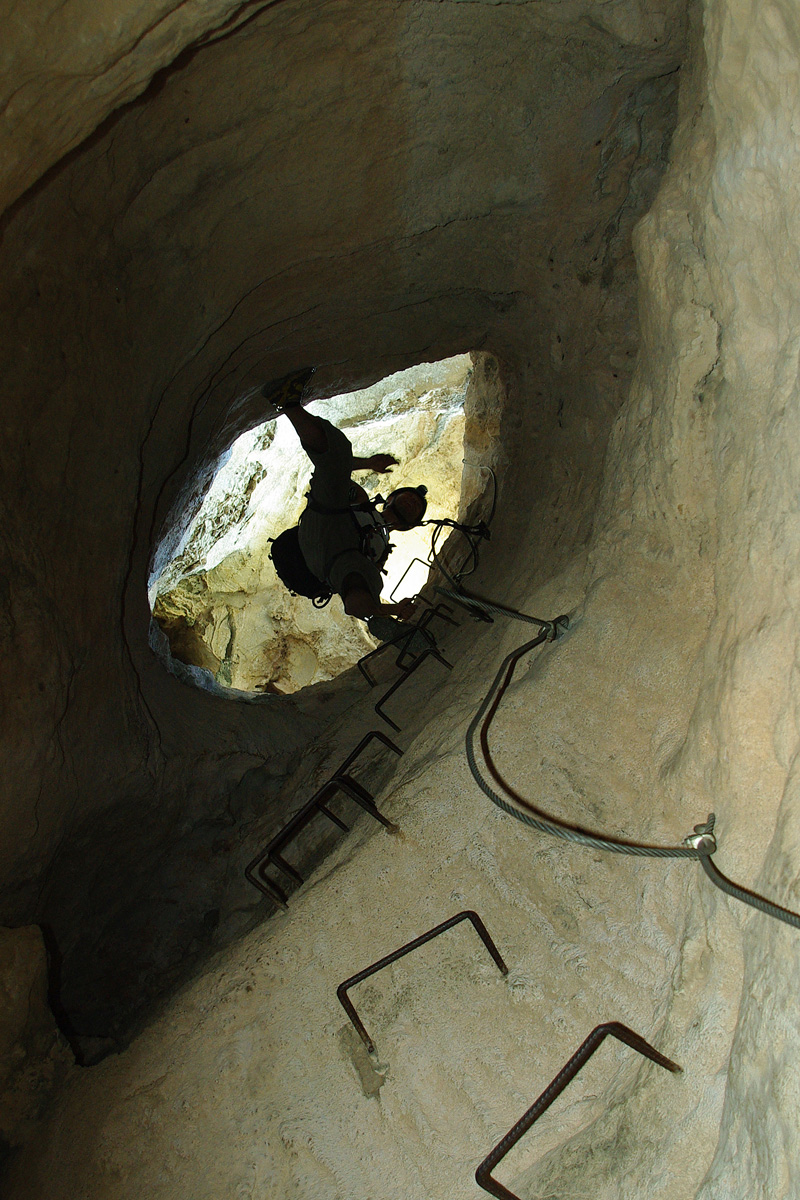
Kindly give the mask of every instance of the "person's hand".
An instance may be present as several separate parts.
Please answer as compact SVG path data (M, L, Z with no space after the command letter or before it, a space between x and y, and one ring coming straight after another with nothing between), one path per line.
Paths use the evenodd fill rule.
M415 600L411 598L405 598L396 604L396 612L401 620L410 620L415 614L417 607Z
M392 466L397 465L399 461L393 455L380 453L371 456L368 461L370 470L380 473L390 473Z

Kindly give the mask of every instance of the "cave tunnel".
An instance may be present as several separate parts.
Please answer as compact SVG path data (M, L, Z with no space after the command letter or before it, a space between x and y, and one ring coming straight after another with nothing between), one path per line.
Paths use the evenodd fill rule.
M623 856L549 837L489 803L467 768L465 732L501 663L531 632L512 616L438 627L443 663L429 655L392 699L390 729L357 669L293 693L234 699L187 686L153 653L147 587L157 552L176 544L234 439L271 417L261 385L313 364L310 404L421 364L469 353L472 451L497 477L497 510L469 587L500 606L549 620L568 613L569 631L523 660L494 719L491 753L515 789L559 821L635 843L676 845L714 810L720 870L785 909L800 909L797 686L800 157L800 24L793 0L505 0L212 0L117 0L112 7L34 2L6 16L2 82L2 566L0 570L4 761L0 835L0 1169L8 1200L480 1198L476 1167L599 1023L623 1022L684 1070L675 1076L610 1039L497 1170L513 1195L787 1200L798 1195L797 929L716 890L694 861ZM310 826L292 852L304 873L284 907L250 884L246 866L371 729L395 737L401 756L376 741L358 769L389 827L342 795L334 803L349 828ZM464 909L479 913L509 969L503 976L464 922L352 990L376 1048L368 1054L335 996L341 982Z

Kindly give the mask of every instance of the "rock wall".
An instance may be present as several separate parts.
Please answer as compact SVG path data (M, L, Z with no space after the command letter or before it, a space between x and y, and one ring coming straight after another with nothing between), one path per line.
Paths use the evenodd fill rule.
M108 118L114 110L139 96L157 72L174 61L179 52L231 30L265 5L228 0L202 4L188 0L125 0L91 5L82 0L70 0L65 4L46 1L7 12L0 66L0 132L5 150L0 186L0 210L5 209Z
M49 985L47 956L40 931L33 927L0 930L0 1170L10 1151L20 1146L30 1135L48 1100L54 1086L65 1077L73 1059L64 1038L59 1032L49 1005Z
M473 1169L599 1020L623 1019L685 1067L679 1080L610 1045L508 1162L504 1176L519 1194L668 1195L670 1200L791 1197L796 1193L795 932L721 896L693 866L613 859L535 837L487 805L464 767L463 729L502 656L526 634L520 625L462 626L446 640L454 672L428 663L396 703L405 757L378 797L400 833L385 832L365 815L325 858L300 845L314 872L283 915L248 931L269 904L234 921L242 858L373 721L372 700L350 680L248 707L193 693L165 675L145 645L150 554L238 432L257 423L257 382L317 360L320 394L370 381L419 359L487 347L486 384L508 394L497 434L502 504L474 587L543 615L572 611L572 633L521 671L492 733L496 759L518 788L566 819L633 838L673 843L716 808L724 872L798 909L794 628L796 615L797 147L793 124L800 73L800 34L790 0L708 0L693 16L670 166L652 203L670 140L684 29L679 5L303 4L286 0L190 59L17 206L4 228L5 497L4 659L18 724L6 723L9 796L2 836L8 914L48 917L66 951L67 992L90 991L87 965L108 961L130 1008L181 979L174 962L187 945L198 971L122 1054L72 1076L35 1143L12 1167L13 1200L280 1194L287 1197L479 1196ZM334 987L351 972L464 907L480 911L511 968L505 982L461 930L357 993L379 1054L368 1067L337 1006ZM148 886L162 907L190 913L147 959ZM237 847L208 852L204 820L218 843L230 803ZM219 917L225 935L202 938L203 912ZM129 975L118 973L123 945L137 948Z
M10 213L3 234L4 495L3 675L11 702L3 731L7 794L0 840L7 920L58 919L70 902L46 871L56 854L97 864L89 874L69 867L70 888L86 889L118 842L117 817L132 810L159 846L173 823L220 819L243 772L265 762L285 771L322 708L230 706L168 680L149 649L146 585L152 553L172 514L186 508L235 436L261 419L257 386L302 362L317 361L320 393L341 391L422 359L491 344L512 376L535 358L541 388L552 373L565 383L565 397L531 410L549 429L592 408L584 459L573 474L596 481L601 443L626 385L635 341L626 232L663 164L682 37L680 22L654 13L650 34L638 18L620 31L620 12L589 19L593 6L575 11L576 28L528 6L335 5L275 4L237 31L176 66L146 103L119 112L114 123L53 172ZM595 327L605 329L596 355L584 348L566 370L557 346ZM557 317L559 328L543 369L537 346ZM551 480L525 469L526 503ZM622 356L609 365L604 338Z

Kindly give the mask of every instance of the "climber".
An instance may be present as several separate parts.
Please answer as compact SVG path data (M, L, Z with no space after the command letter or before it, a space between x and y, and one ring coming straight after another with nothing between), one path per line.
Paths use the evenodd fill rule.
M298 525L297 540L307 569L332 592L341 595L347 615L366 620L371 632L380 640L390 640L403 630L393 618L409 621L417 609L413 599L407 598L393 604L381 601L381 570L390 551L389 532L406 531L421 524L426 508L425 488L400 487L389 495L380 514L363 489L351 480L353 470L367 470L388 474L398 461L392 454L375 454L367 458L354 457L348 437L328 421L310 413L300 403L300 393L311 372L303 372L263 388L263 395L290 420L314 466L307 503Z

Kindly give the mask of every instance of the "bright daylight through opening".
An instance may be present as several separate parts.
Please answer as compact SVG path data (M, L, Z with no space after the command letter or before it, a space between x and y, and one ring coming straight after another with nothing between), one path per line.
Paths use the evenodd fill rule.
M202 687L217 684L236 691L289 693L340 674L376 645L364 622L347 616L337 595L325 609L316 609L308 598L292 595L280 582L270 557L270 540L299 521L313 468L288 420L282 416L246 432L231 446L177 552L150 588L153 617L168 639L170 656L190 669L187 674ZM464 402L471 369L470 356L462 355L433 364L425 363L395 374L366 389L311 403L309 410L344 430L360 458L384 451L400 460L388 476L356 471L353 476L373 498L400 486L424 484L428 490L428 518L457 518L464 456ZM414 596L427 580L432 529L424 527L392 535L393 550L384 568L383 600Z

